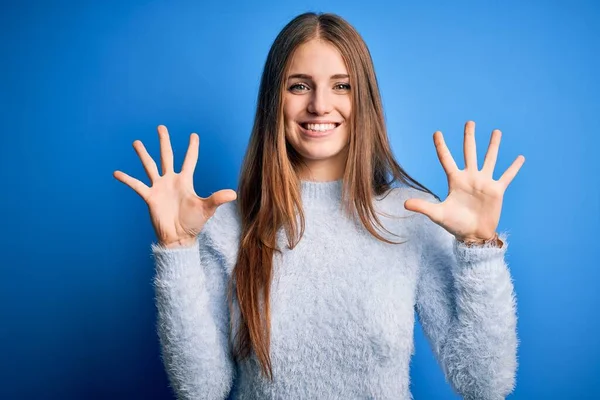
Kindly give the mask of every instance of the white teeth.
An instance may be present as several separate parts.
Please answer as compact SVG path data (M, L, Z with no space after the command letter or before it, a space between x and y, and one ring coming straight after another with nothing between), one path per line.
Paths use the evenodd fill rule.
M304 125L308 128L307 129L315 131L327 131L335 128L337 126L334 124L306 124Z

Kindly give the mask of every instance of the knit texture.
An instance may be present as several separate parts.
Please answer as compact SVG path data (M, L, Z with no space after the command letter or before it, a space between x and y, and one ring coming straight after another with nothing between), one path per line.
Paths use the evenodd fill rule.
M416 197L438 202L430 195L409 187L398 187L373 200L385 227L397 236L380 232L386 237L401 244L388 244L375 238L359 223L345 216L341 208L342 180L330 182L302 182L302 198L306 221L305 235L292 251L282 230L278 236L278 244L283 254L274 256L271 295L271 337L270 348L274 377L273 383L261 375L255 355L239 363L232 362L229 320L239 321L239 309L235 307L231 317L227 303L227 285L235 264L240 237L240 219L235 202L224 204L206 224L193 246L168 250L155 243L151 245L156 267L154 283L158 316L157 328L161 346L161 354L171 387L179 399L411 399L409 365L414 350L413 333L417 317L450 386L465 399L503 399L514 389L517 364L516 303L512 280L504 258L508 244L506 232L499 234L505 246L467 247L425 216L404 209L404 200Z

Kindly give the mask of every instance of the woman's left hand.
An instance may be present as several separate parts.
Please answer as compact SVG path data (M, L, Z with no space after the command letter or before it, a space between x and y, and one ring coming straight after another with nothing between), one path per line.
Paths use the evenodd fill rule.
M443 202L436 204L420 199L409 199L404 202L405 209L423 214L455 236L459 241L477 241L488 240L494 237L500 218L504 192L512 181L525 161L524 156L520 155L496 182L493 177L501 136L501 131L493 130L482 170L478 170L475 137L475 124L472 120L465 123L464 136L464 147L465 169L459 170L446 144L440 131L436 131L433 136L438 156L443 168L447 175L449 190L448 196Z

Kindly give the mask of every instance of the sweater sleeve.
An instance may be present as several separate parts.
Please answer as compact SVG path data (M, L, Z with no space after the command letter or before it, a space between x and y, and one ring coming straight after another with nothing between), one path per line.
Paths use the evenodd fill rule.
M171 385L178 399L226 399L233 384L235 367L231 355L229 340L229 313L227 301L227 282L225 270L222 265L222 258L212 247L208 246L201 233L194 245L182 248L168 249L152 243L152 252L155 259L156 272L154 283L157 312L157 329L161 347L161 357Z
M425 221L421 232L422 252L421 257L422 261L416 296L416 311L427 338L448 382L465 399L491 400L504 399L514 388L517 365L516 302L512 280L504 257L508 245L505 232L499 235L504 244L501 248L491 246L469 247L457 241L454 236L422 215Z

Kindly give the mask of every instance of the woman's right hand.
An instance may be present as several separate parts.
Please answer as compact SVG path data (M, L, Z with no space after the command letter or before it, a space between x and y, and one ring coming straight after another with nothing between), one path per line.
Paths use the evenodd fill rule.
M162 171L161 177L156 164L147 151L140 140L134 141L133 146L141 160L145 170L151 182L151 187L136 179L120 171L116 171L112 174L116 179L130 187L144 199L148 206L152 223L160 245L169 248L191 245L209 218L213 216L217 208L224 203L235 200L237 196L235 191L229 189L216 192L207 198L201 198L195 192L193 185L193 175L198 160L199 138L194 132L190 136L189 146L180 173L175 173L173 165L173 154L168 132L165 126L159 125L158 130Z

